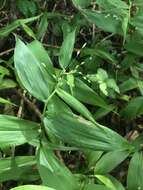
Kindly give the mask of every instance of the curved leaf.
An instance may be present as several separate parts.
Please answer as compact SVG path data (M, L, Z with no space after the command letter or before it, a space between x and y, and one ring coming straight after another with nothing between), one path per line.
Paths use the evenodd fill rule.
M50 150L43 146L43 147L40 148L38 152L38 169L43 182L43 184L56 189L59 190L68 190L66 189L72 190L76 189L77 184L72 174L65 165L61 163L55 155L52 150Z
M27 142L32 143L32 141L35 142L33 141L37 142L39 134L38 129L39 129L39 125L36 123L29 121L21 119L20 119L16 117L5 115L0 115L0 147L4 147L20 145L25 143Z
M127 190L134 190L143 189L143 152L136 152L133 156L130 162L128 173L127 180Z
M1 29L0 30L0 39L2 37L6 37L7 36L14 30L18 27L24 24L37 20L40 16L41 15L37 16L25 19L18 19L12 23L7 26L6 26Z
M45 129L49 132L56 136L60 139L64 141L66 143L68 143L76 147L95 150L104 151L126 150L127 150L133 147L122 137L115 132L110 129L109 129L98 124L97 125L92 123L93 122L88 121L83 118L78 116L73 116L75 115L67 113L57 114L53 113L52 115L50 112L49 116L47 113L47 115L44 119Z
M143 114L143 97L141 96L139 97L134 98L130 101L129 101L128 105L123 109L121 113L123 117L129 120L131 120L142 114Z
M75 34L76 30L74 29L73 31L69 32L67 36L65 38L63 42L62 46L60 50L59 58L59 62L62 68L66 68L69 64L72 56L75 40Z
M32 168L36 163L36 161L35 156L17 156L13 158L11 157L5 158L1 158L0 161L0 182L3 182L11 180L17 180L22 178L22 175L26 173L27 174L29 170L33 171Z
M123 161L126 159L129 154L129 151L112 151L114 152L109 152L102 156L98 162L96 164L95 169L95 173L98 174L104 174L108 173L114 169L116 167Z
M20 186L10 189L13 190L55 190L55 189L47 187L48 186L42 186L38 185L40 186L36 185L23 185L25 186Z
M57 92L58 96L63 99L66 103L78 112L80 113L86 118L91 121L95 122L92 116L92 115L85 106L81 103L74 97L65 91L59 88L58 88L56 92Z
M29 92L31 94L38 99L43 100L41 101L46 101L51 93L54 87L55 83L54 77L52 75L51 76L47 70L46 63L40 62L44 59L37 59L37 58L33 52L19 39L17 39L16 44L15 52L14 55L14 59L16 71L20 80L23 85Z

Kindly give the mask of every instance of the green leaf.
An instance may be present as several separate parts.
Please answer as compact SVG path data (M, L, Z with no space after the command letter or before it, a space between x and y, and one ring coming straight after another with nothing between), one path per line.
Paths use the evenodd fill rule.
M72 96L73 94L73 89L75 85L75 79L73 74L68 74L67 77L67 84L69 85Z
M11 88L15 88L17 85L13 80L9 79L3 79L1 80L0 81L0 89L6 89Z
M76 30L74 29L73 31L69 32L67 36L65 38L63 42L62 46L60 50L59 59L60 66L63 68L66 68L70 63L73 51L75 40L75 36Z
M89 55L94 56L94 55L99 57L104 60L110 63L116 64L117 61L116 60L114 56L110 53L104 50L104 49L97 46L98 47L96 47L93 49L87 48L83 48L85 49L81 50L81 54L82 53L85 55Z
M85 185L85 186L83 190L111 190L111 189L103 185L93 184L89 184Z
M36 160L34 156L18 156L13 158L11 157L5 158L1 158L0 161L0 182L3 182L11 180L16 180L21 179L23 174L30 170L32 170L32 167L36 164Z
M93 82L98 82L100 84L104 82L106 82L106 81L108 78L108 73L106 72L107 71L101 68L100 67L97 71L97 74L91 74L87 75L88 79Z
M85 150L83 151L88 163L88 167L90 168L95 167L96 164L99 159L103 153L102 151L97 151Z
M121 93L124 93L130 90L134 89L138 87L137 80L133 78L129 78L129 79L125 81L119 86Z
M16 1L17 5L17 6L19 10L25 17L32 16L36 14L37 10L36 2L35 1L23 0L18 0Z
M44 119L45 128L46 130L65 142L70 144L76 147L95 150L104 151L127 150L133 147L122 137L112 130L98 124L93 124L92 122L88 121L83 118L78 116L74 116L73 114L67 113L57 114L53 113L47 113L47 115Z
M25 186L20 186L10 189L13 190L55 190L55 189L44 186L36 185L23 185Z
M95 122L91 114L85 106L81 103L74 97L68 93L63 90L59 88L58 88L56 92L57 92L58 96L63 99L66 103L78 112L82 114L83 116L89 120L93 121L94 122Z
M141 94L143 97L143 81L141 80L137 80L137 84Z
M102 98L91 88L81 80L79 79L75 79L75 84L73 88L73 96L84 103L85 103L96 106L102 107L106 109L108 107L108 103L107 105L106 103L103 98Z
M25 19L18 19L12 23L7 26L4 27L0 29L0 38L6 37L7 36L14 30L18 27L24 24L26 24L30 22L32 22L38 19L41 15L38 16Z
M84 10L83 13L87 19L98 27L105 31L106 32L116 33L121 34L122 32L120 28L121 28L120 25L121 27L120 17L119 19L117 15L117 19L112 17L114 16L113 15L109 13L110 14L106 13L102 13L99 11Z
M142 48L143 50L143 43L142 38L138 33L134 33L134 34L129 37L131 38L129 38L127 43L125 45L126 50L127 50L132 53L134 54L142 57L143 55Z
M130 162L128 173L127 180L127 189L130 190L136 190L143 189L143 174L142 176L143 170L143 152L136 152L133 156Z
M136 0L135 3L136 9L136 13L131 19L130 24L135 27L136 31L140 34L143 35L143 22L142 24L143 14L142 1L139 1L139 2Z
M108 9L112 12L120 14L127 10L129 9L127 8L129 8L127 3L125 1L119 0L111 0L113 1L107 0L98 0L96 1L98 5L102 8L107 10ZM119 11L120 9L120 13Z
M123 40L123 45L125 43L128 30L129 18L129 14L127 14L123 19L122 23L122 27L124 39Z
M9 70L3 66L0 66L0 75L5 76L5 75L9 76L10 74Z
M121 115L125 118L129 120L131 120L137 117L138 116L142 115L143 113L143 97L141 96L134 98L130 100L127 106L122 110Z
M108 75L106 71L104 69L100 68L97 70L97 72L96 77L98 81L106 81L108 79Z
M99 87L102 93L106 96L108 96L107 85L104 81L103 83L101 83L100 82Z
M143 145L143 133L141 133L132 143L132 144L135 148L135 151L140 151L142 149Z
M30 27L25 24L22 24L22 26L27 35L33 38L34 39L36 39L36 37L33 31Z
M3 104L14 105L13 103L8 100L5 99L0 97L0 104Z
M32 41L32 42L28 44L28 47L32 52L36 58L40 63L44 63L45 65L46 70L49 74L54 76L55 72L54 73L54 68L51 60L48 54L48 53L44 48L42 44L43 43L41 43L37 40L36 40Z
M92 0L72 0L72 2L73 2L75 6L80 6L80 7L84 8L90 5L91 1Z
M27 142L32 143L32 144L37 142L39 134L38 129L39 131L39 125L33 122L21 119L20 119L16 117L5 115L0 115L0 147L4 147L20 145L25 143Z
M121 183L114 177L110 175L106 175L110 180L116 188L116 190L125 190L125 189Z
M123 161L126 159L129 154L129 151L112 151L114 152L109 152L103 155L96 164L95 171L96 174L105 174L110 172L116 167Z
M48 71L47 72L47 67L45 62L40 62L43 60L45 60L45 58L41 57L38 60L36 55L35 57L35 52L37 52L37 50L35 50L31 51L20 39L17 39L15 51L14 55L14 59L16 71L20 80L22 84L29 92L29 93L38 99L43 100L41 101L46 101L51 93L55 85L55 80L53 76L49 74L50 70Z
M48 104L48 112L54 113L58 114L67 112L72 113L72 112L69 106L61 100L58 96L54 95L51 99Z
M95 120L96 120L100 119L105 116L109 113L113 111L116 107L113 105L109 105L105 108L101 108L97 109L94 115Z
M111 190L116 190L116 188L112 182L107 176L99 175L95 175L96 178L100 180L103 184Z
M111 78L106 81L107 85L107 87L114 90L115 92L120 93L120 91L118 85L117 85L115 80Z
M48 20L47 22L48 16L46 12L45 12L41 18L38 28L37 34L36 35L38 40L42 40L44 37L44 36L46 33L48 25Z
M53 151L45 147L41 147L38 152L38 169L42 180L44 185L46 185L52 188L63 190L67 190L67 189L71 190L78 189L77 186L76 180L75 180L73 175L72 174L64 164L60 162L53 152Z

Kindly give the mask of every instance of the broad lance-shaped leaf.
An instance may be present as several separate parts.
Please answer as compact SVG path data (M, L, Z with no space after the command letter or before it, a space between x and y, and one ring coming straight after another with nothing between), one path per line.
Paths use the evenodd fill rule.
M38 16L37 16L25 19L18 19L12 23L7 26L6 26L1 29L0 30L0 38L6 37L7 36L14 30L18 27L24 24L37 20L41 15L40 15Z
M96 178L100 181L107 187L111 190L116 190L116 188L112 182L107 176L99 175L95 175Z
M124 118L131 120L137 117L138 116L142 115L143 113L143 97L141 96L134 98L130 101L129 102L127 106L123 109L121 113Z
M57 190L74 190L78 189L76 181L73 175L72 174L65 165L61 163L55 155L52 150L50 150L43 146L39 149L37 157L38 157L38 169L42 180L44 185L46 185Z
M38 57L34 55L34 50L31 51L20 39L17 39L16 42L16 46L14 55L14 59L16 71L20 80L22 84L29 92L32 95L38 99L43 100L41 101L46 101L51 93L55 85L55 80L53 76L49 74L50 70L48 73L46 63L42 63L41 60L44 60L43 58L40 60L36 58Z
M73 88L73 93L74 97L78 99L79 101L92 105L102 107L106 109L108 106L108 105L104 100L104 99L100 97L97 93L81 80L80 79L76 79L75 82L75 84Z
M83 10L82 9L83 13L88 20L93 23L97 25L96 26L100 28L104 31L114 33L122 34L121 25L120 19L118 20L117 20L114 18L113 17L111 14L109 16L108 13L101 13L97 11L93 11L86 9L88 10Z
M27 45L30 50L30 52L31 50L33 54L40 63L44 63L45 65L46 70L50 75L54 75L55 74L54 72L54 68L51 60L47 52L44 48L43 46L39 41L35 40L33 41Z
M136 152L141 150L143 146L143 133L142 133L134 139L132 143L132 144L135 148L135 150Z
M110 172L116 167L123 161L126 159L130 152L128 151L111 151L113 152L109 152L103 155L96 164L95 169L95 173L98 174L106 174Z
M81 50L81 54L86 55L97 56L103 59L104 60L105 60L110 63L115 64L116 64L117 61L113 55L106 50L103 49L103 48L96 46L98 47L93 48L95 49L87 48L83 48L85 49Z
M76 98L65 91L59 88L58 88L56 92L57 92L58 96L62 99L70 106L85 117L86 118L91 121L95 122L92 116L92 115L86 107L81 103Z
M96 164L100 157L102 156L103 152L104 151L93 151L85 149L84 151L83 149L83 152L87 161L88 165L88 168L92 168L95 167Z
M55 190L57 189L50 188L46 186L34 185L22 185L24 186L20 186L10 189L13 190Z
M130 162L128 173L127 182L127 190L142 190L143 188L143 152L136 152L133 156Z
M5 99L0 97L0 104L7 104L15 106L14 105L14 104L8 100Z
M121 182L119 181L114 177L108 174L108 175L105 176L108 177L112 183L116 188L116 190L125 190L125 189Z
M84 8L90 5L91 1L92 0L72 0L72 1L75 6L79 6L83 8Z
M110 175L95 175L95 177L101 181L105 186L111 190L125 190L125 188L123 186L117 179Z
M75 34L76 30L75 29L69 33L68 34L65 38L63 42L62 46L60 50L59 58L59 62L62 68L66 68L69 64L72 56L75 40Z
M17 85L13 80L9 79L4 79L0 81L0 90L3 89L15 88Z
M11 180L17 180L22 178L22 175L30 170L32 170L32 168L35 164L36 166L36 161L35 156L18 156L13 158L11 157L5 158L1 158L0 161L0 182L3 182Z
M125 189L121 183L112 176L110 175L103 176L99 175L101 176L95 176L101 179L99 180L103 182L102 183L106 184L105 185L89 184L85 185L84 190L125 190Z
M115 132L103 126L94 124L92 122L88 121L81 117L77 116L73 116L72 114L66 113L59 114L49 113L44 119L45 128L48 132L52 133L60 139L67 143L68 143L75 146L76 147L89 149L96 150L110 151L117 150L124 150L132 148L132 144L131 146L125 139Z
M39 24L36 36L37 36L37 39L40 40L44 38L44 36L46 33L48 25L48 15L46 11L42 16L40 21Z
M20 119L16 117L5 115L0 115L0 146L1 148L10 146L14 146L23 144L29 142L29 143L33 143L38 141L39 131L38 133L39 125L33 122L21 119Z
M105 186L106 185L92 184L89 184L85 185L85 186L83 190L111 190L111 189Z

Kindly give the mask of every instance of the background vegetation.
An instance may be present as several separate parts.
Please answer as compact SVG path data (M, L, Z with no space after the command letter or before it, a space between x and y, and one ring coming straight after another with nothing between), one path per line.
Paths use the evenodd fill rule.
M143 128L142 120L143 108L143 63L143 0L0 0L0 189L5 190L9 189L18 190L137 190L143 190L143 136L142 132Z

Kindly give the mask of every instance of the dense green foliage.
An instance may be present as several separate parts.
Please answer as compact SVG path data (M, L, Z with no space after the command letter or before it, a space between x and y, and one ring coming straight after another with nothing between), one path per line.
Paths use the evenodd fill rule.
M143 64L143 4L142 0L62 0L58 1L30 0L18 0L12 1L0 0L0 14L2 18L0 22L0 111L0 180L2 189L21 190L133 190L143 190L143 154L142 150L143 144L142 124L143 104Z

